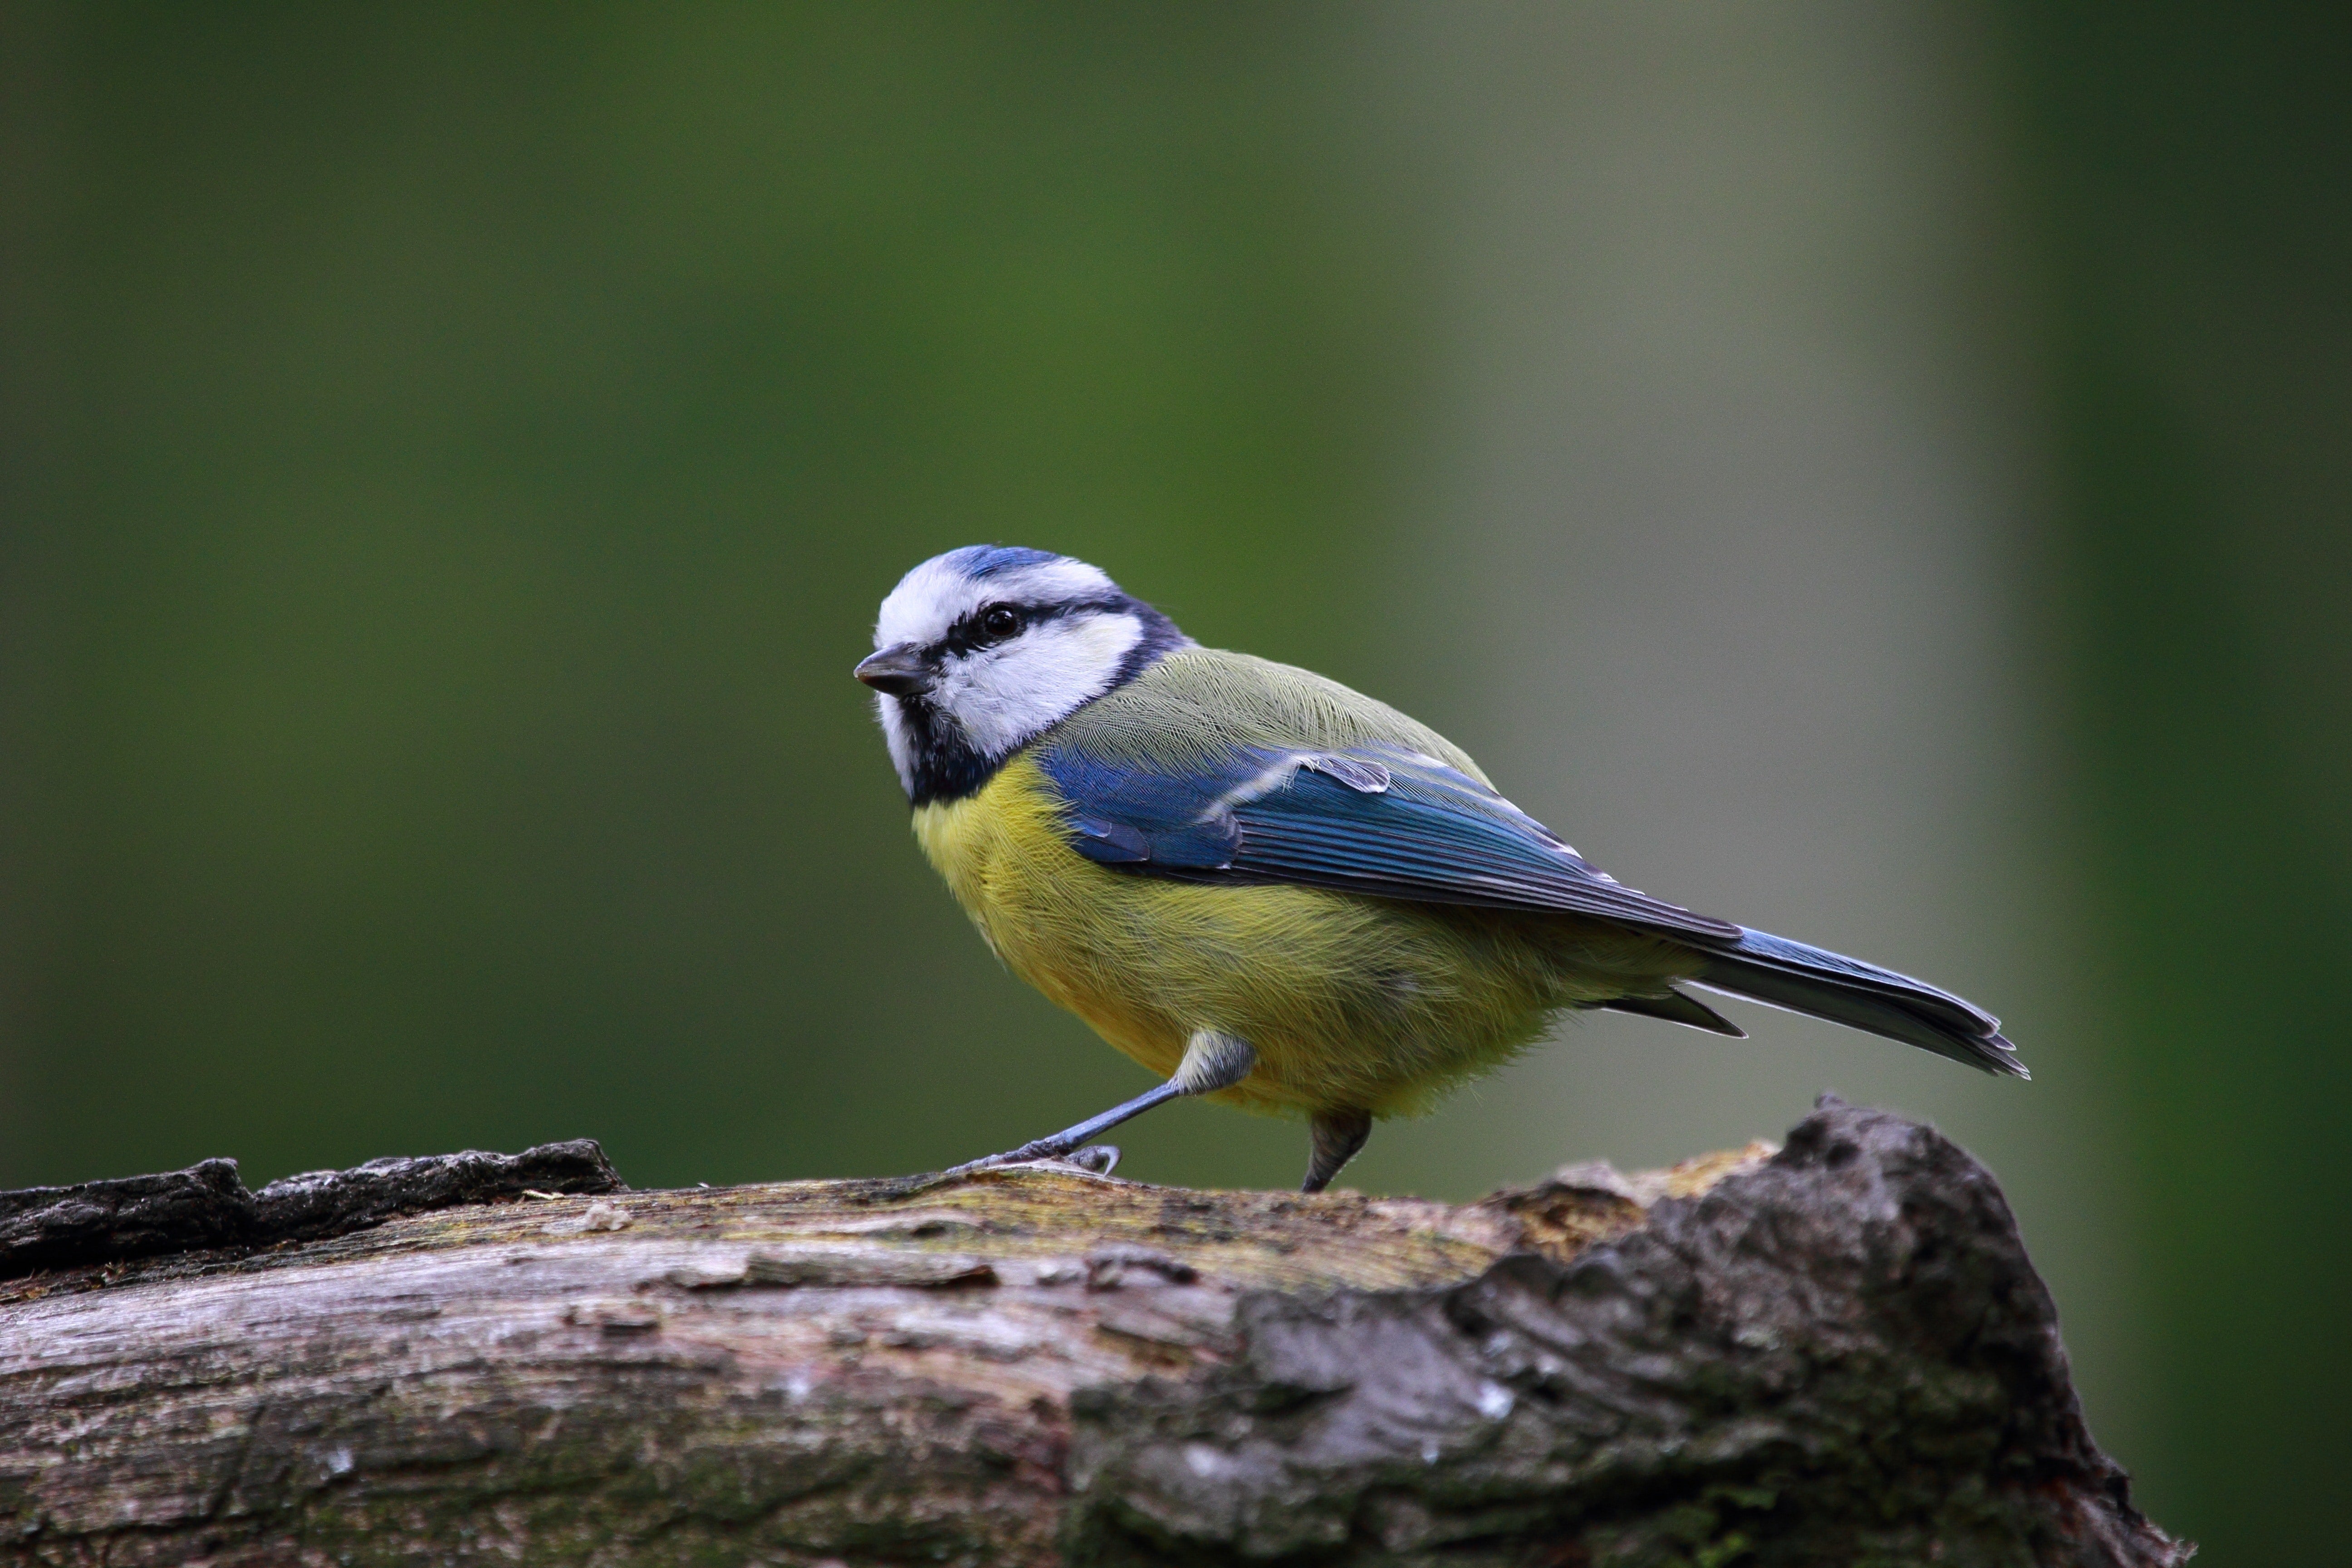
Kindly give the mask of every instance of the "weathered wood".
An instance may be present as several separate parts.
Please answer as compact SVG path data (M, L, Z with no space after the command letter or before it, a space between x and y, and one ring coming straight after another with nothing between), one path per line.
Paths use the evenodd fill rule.
M1045 1164L933 1180L827 1183L513 1201L421 1214L335 1238L56 1270L0 1284L0 1561L49 1563L1414 1563L1458 1564L2179 1563L2188 1554L2132 1510L2124 1477L2092 1444L2074 1399L2051 1306L1990 1175L1928 1128L1827 1100L1776 1155L1760 1146L1632 1181L1594 1166L1472 1205L1156 1188Z
M249 1248L351 1233L401 1215L541 1194L599 1194L623 1190L623 1184L593 1140L542 1145L514 1156L472 1152L451 1155L379 1159L350 1170L306 1173L270 1183L256 1194L244 1187L234 1161L215 1158L179 1172L0 1193L0 1280L39 1270L224 1247Z

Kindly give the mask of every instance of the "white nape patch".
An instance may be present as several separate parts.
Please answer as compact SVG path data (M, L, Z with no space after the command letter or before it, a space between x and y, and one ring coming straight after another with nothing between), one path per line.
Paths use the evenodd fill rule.
M1115 595L1116 584L1098 568L1069 558L1058 558L973 579L950 553L926 561L908 572L881 605L875 632L876 649L908 643L927 647L941 639L960 619L986 605L1048 605Z

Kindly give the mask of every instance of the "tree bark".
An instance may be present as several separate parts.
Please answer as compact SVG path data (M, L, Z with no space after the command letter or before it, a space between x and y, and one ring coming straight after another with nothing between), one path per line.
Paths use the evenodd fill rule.
M2179 1564L2189 1554L2132 1509L2125 1475L2091 1442L2072 1388L2052 1306L1990 1174L1929 1128L1828 1099L1788 1140L1633 1179L1593 1165L1474 1204L1155 1188L1046 1163L967 1175L639 1193L622 1191L591 1145L373 1165L246 1194L221 1162L173 1176L0 1196L0 1561L52 1564L692 1563L1412 1563L1438 1565Z

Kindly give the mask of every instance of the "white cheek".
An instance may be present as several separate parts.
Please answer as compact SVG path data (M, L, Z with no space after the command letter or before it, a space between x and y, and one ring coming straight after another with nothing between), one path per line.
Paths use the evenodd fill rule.
M982 752L998 756L1019 746L1087 701L1108 689L1126 655L1144 635L1140 624L1129 616L1090 616L1076 620L1046 622L1006 647L954 662L940 688L941 706L956 719Z

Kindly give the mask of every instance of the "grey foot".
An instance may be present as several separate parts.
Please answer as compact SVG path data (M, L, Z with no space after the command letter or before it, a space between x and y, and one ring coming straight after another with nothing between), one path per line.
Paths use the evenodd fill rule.
M1368 1141L1372 1122L1370 1113L1360 1110L1313 1113L1310 1118L1310 1163L1300 1190L1309 1194L1322 1192Z
M1071 1160L1083 1164L1100 1157L1086 1149L1096 1136L1173 1099L1216 1092L1238 1083L1253 1069L1256 1058L1254 1047L1235 1037L1204 1030L1194 1034L1175 1074L1169 1080L1144 1094L1060 1132L1024 1144L1020 1148L957 1165L942 1174L950 1176L1040 1159ZM1115 1164L1118 1153L1114 1148L1107 1158Z
M1083 1169L1098 1175L1108 1175L1116 1168L1122 1152L1117 1145L1092 1143L1065 1149L1059 1140L1039 1140L1020 1148L965 1163L940 1173L947 1177L1044 1160L1051 1160Z

